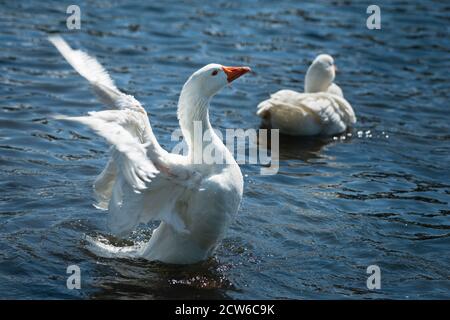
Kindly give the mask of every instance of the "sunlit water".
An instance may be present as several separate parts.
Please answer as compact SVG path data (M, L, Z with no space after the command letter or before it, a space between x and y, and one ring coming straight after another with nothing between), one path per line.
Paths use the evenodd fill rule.
M81 31L66 31L66 4L59 2L0 1L0 298L410 298L449 298L450 182L449 131L450 5L440 1L404 1L396 3L377 1L382 11L382 30L366 29L367 4L362 1L290 1L247 1L243 4L219 0L166 4L137 2L128 5L118 1L77 1L82 11ZM348 136L325 140L304 140L282 137L280 170L277 175L261 177L259 165L243 165L245 188L242 206L224 241L210 261L192 266L172 266L140 260L99 258L87 250L85 237L108 237L105 225L106 214L93 208L92 182L108 159L106 143L82 126L65 124L49 119L52 114L78 115L103 108L95 99L86 82L74 72L46 39L47 34L61 32L74 47L81 47L97 57L111 73L119 87L136 96L145 106L158 139L168 150L175 145L169 135L177 128L176 103L182 84L193 71L210 62L232 65L249 65L254 70L213 99L210 122L217 128L259 128L259 119L255 116L256 104L283 87L302 90L305 69L317 53L327 52L335 57L339 70L337 81L355 110L359 121ZM366 267L375 264L381 267L382 290L369 291L366 286ZM66 266L76 264L81 267L82 290L66 289ZM151 229L143 227L118 246L150 239Z

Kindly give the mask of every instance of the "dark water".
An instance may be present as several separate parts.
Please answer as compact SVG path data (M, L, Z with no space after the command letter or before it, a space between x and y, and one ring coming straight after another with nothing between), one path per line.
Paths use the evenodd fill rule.
M449 101L450 5L440 1L378 2L382 13L382 30L369 30L365 27L367 2L361 1L247 1L243 4L219 0L206 4L202 0L163 4L140 1L129 4L119 1L77 1L82 11L81 31L68 31L65 26L66 6L60 2L0 1L0 298L384 298L407 299L450 298L449 248L450 238L450 156ZM283 88L301 89L306 68L317 53L326 52L334 56L340 71L336 80L354 107L359 120L350 137L329 141L282 139L280 173L274 176L260 176L258 165L244 165L245 193L239 214L213 259L199 265L180 267L142 261L97 258L85 248L84 235L105 234L105 214L93 208L92 182L107 160L106 143L81 126L68 126L50 119L51 114L79 115L100 108L85 81L73 71L46 39L47 34L61 32L74 47L82 47L99 59L111 73L119 87L136 96L149 112L155 133L164 146L171 149L170 133L177 128L176 103L182 84L193 71L210 62L232 65L249 65L255 71L218 95L212 103L211 120L216 128L258 128L255 106L270 93ZM82 273L82 291L66 289L66 266L78 263ZM374 263L382 269L382 290L369 291L366 286L366 268ZM149 239L151 231L142 228L130 240Z

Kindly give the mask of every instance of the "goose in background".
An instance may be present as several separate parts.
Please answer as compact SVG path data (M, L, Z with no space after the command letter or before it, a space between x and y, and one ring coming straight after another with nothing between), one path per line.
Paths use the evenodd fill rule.
M327 136L341 133L356 122L356 118L353 110L349 102L345 99L341 88L333 82L335 78L336 69L333 58L330 55L322 54L317 56L307 71L305 79L305 92L302 93L291 90L281 90L271 95L270 98L260 103L257 108L257 115L261 117L265 125L275 129L280 129L281 133L289 135L306 136L322 135Z
M89 81L99 98L110 110L91 112L86 116L72 117L60 116L56 118L82 123L104 138L111 146L111 156L105 168L95 181L94 189L97 200L97 208L108 210L108 226L113 233L122 237L127 235L139 224L155 220L162 221L154 231L149 242L139 247L115 247L98 245L97 251L106 256L137 257L169 263L184 264L194 263L207 259L223 237L228 226L237 213L243 195L243 178L239 167L232 155L212 129L209 119L208 111L212 97L229 83L251 70L247 67L227 67L217 64L209 64L192 74L182 88L178 104L178 117L180 126L189 150L186 156L170 153L162 148L153 133L146 111L134 97L121 92L105 70L96 59L79 50L73 50L59 35L48 38L72 67L82 76ZM224 159L223 164L198 163L195 159L200 159L206 145L212 144ZM202 134L208 130L212 140L206 142L194 143L194 124L197 120L201 125Z

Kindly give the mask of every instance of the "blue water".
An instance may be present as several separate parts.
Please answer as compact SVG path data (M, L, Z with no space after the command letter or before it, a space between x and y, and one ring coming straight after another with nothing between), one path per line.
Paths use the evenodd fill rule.
M251 298L337 299L346 298L430 299L450 297L449 245L450 241L450 131L449 127L450 5L442 1L377 1L382 13L382 30L367 30L366 23L368 1L248 1L244 3L217 0L206 3L202 1L168 2L76 1L81 8L81 30L67 31L66 26L66 3L59 1L0 1L0 298ZM191 73L203 65L213 62L229 65L248 65L254 70L214 98L210 115L215 128L258 128L260 123L255 114L256 104L281 88L302 89L305 70L316 54L325 52L333 55L340 71L336 80L353 106L358 118L351 137L322 140L302 140L282 137L280 172L273 176L261 176L259 165L243 165L245 188L242 208L212 260L192 266L170 266L138 260L98 258L87 250L84 236L106 235L106 214L94 209L91 184L108 159L106 142L81 126L69 126L50 119L51 114L78 115L101 108L84 80L73 71L46 39L49 33L61 33L74 47L85 49L104 64L120 88L136 96L145 106L158 139L168 149L174 146L169 134L178 127L175 113L177 98L183 83ZM371 291L366 288L366 267L375 264L381 268L381 289ZM68 290L66 268L72 264L81 266L82 290ZM141 228L124 243L148 239L152 228Z

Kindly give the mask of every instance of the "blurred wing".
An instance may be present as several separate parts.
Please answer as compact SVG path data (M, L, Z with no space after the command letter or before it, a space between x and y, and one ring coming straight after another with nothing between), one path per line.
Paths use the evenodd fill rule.
M106 71L96 59L79 50L74 50L60 37L51 37L49 39L74 69L82 76L87 79L102 102L115 110L109 110L97 112L90 112L88 116L76 117L70 117L58 116L57 118L79 122L85 124L105 139L112 145L112 156L102 173L98 176L94 184L94 188L98 202L96 206L101 209L109 209L109 228L115 233L121 235L125 234L132 230L138 223L153 220L163 220L179 231L185 231L185 212L193 189L198 189L203 178L200 174L190 168L186 157L168 153L159 144L153 133L146 111L136 99L119 91Z
M81 123L89 127L113 146L111 158L106 167L96 180L94 186L98 202L95 207L109 210L108 223L110 230L118 235L126 235L140 223L146 223L152 220L162 220L168 223L177 231L186 232L185 222L186 212L192 190L199 188L202 178L198 172L189 169L185 164L186 158L181 156L170 154L166 152L156 153L150 142L141 143L137 137L130 132L140 131L143 114L132 110L109 110L97 112L90 112L88 116L78 117L57 116L58 119L73 121Z
M124 176L126 180L134 189L139 190L146 189L146 183L149 183L159 172L155 167L152 161L147 156L147 145L141 143L136 135L131 134L131 127L137 128L135 116L135 111L129 110L109 110L98 112L90 112L89 116L75 117L70 117L58 116L59 119L75 121L86 125L99 135L106 139L106 141L114 147L112 155L113 157L113 162L117 168Z
M103 67L95 58L80 50L74 50L68 45L66 41L59 36L50 36L49 40L58 50L70 65L83 77L88 80L99 99L103 103L114 109L133 108L140 109L141 107L140 103L132 96L122 93L115 85L108 73Z

